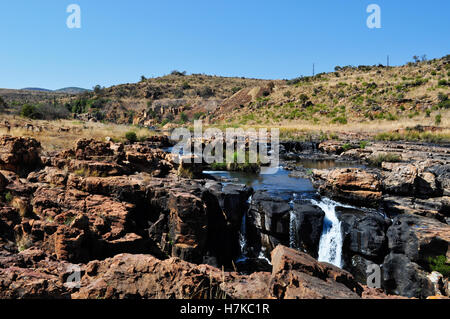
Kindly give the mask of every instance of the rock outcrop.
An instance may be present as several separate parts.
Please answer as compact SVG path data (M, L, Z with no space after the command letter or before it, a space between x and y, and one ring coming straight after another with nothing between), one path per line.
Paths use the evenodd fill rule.
M319 192L334 199L350 203L365 206L377 206L382 198L381 185L379 178L377 175L358 168L343 168L345 169L323 170L313 170L313 176L315 185L318 187Z
M8 136L2 136L0 139L0 169L12 171L23 176L32 171L42 164L40 156L41 146L39 142L32 138L26 138L20 137L20 138Z

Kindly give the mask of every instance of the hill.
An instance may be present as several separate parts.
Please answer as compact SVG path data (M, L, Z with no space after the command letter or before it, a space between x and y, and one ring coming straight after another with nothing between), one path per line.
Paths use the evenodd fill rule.
M334 72L323 73L310 77L301 77L290 80L264 80L233 77L223 77L200 74L187 75L183 72L175 71L168 75L156 78L148 78L142 77L141 81L104 88L98 86L92 91L75 88L68 88L55 91L10 91L0 90L0 94L6 102L18 106L24 102L34 102L51 101L52 105L61 105L82 120L96 119L122 124L132 124L145 126L186 124L196 119L202 119L208 124L294 127L305 126L321 129L336 126L372 124L376 127L381 121L385 125L408 122L428 125L441 124L448 127L450 75L450 55L443 58L411 63L399 67L372 66L337 66Z

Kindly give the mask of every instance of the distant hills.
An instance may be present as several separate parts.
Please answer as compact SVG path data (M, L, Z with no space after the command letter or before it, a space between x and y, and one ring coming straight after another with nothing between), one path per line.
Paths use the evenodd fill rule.
M23 88L22 90L34 91L49 92L55 92L62 93L75 94L87 92L92 90L76 87L69 87L63 88L56 90L51 90L43 88L38 88L30 87L28 88Z

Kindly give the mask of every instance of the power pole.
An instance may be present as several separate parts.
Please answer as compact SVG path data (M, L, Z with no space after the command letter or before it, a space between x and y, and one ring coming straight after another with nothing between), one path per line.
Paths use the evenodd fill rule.
M387 55L387 67L389 67L389 61L390 63L389 59L389 55Z

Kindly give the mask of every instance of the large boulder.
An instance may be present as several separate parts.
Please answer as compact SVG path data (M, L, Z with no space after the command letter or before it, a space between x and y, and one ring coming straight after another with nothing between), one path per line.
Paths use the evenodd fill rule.
M414 195L418 197L433 197L440 196L442 192L434 174L425 170L422 166L418 165L398 163L382 163L383 173L383 178L382 183L384 192L394 195L410 196Z
M245 230L242 224L245 220L244 215L247 213L249 205L247 200L253 191L252 189L240 184L229 184L223 185L217 182L207 182L205 185L206 191L203 192L202 199L206 204L208 213L208 239L207 241L208 253L216 259L218 266L223 265L231 267L233 262L247 252L241 251L246 247L241 247L240 242L241 232Z
M290 239L295 241L294 245L316 258L318 257L318 249L320 240L323 230L323 225L325 214L321 208L317 206L309 204L304 204L294 203L292 214L293 219L291 221L291 233L294 238Z
M205 205L200 198L190 193L180 192L175 192L170 194L168 203L169 211L169 234L172 245L172 256L177 257L190 262L201 263L206 252L207 234L207 210Z
M4 269L0 269L0 299L33 299L37 298L52 299L70 299L70 291L65 287L58 276L49 273L44 270L38 270L15 267L11 267Z
M319 262L307 254L279 245L272 252L272 262L273 266L271 284L271 292L275 298L284 299L355 299L359 298L363 288L357 283L351 274L341 269L330 264Z
M443 255L450 259L450 226L431 218L409 215L401 215L394 218L392 226L389 227L387 234L390 252L397 254L403 254L412 261L425 265L427 264L429 258Z
M343 252L346 263L349 267L351 257L356 254L375 261L381 262L388 251L387 243L386 232L390 224L390 220L375 212L365 211L349 208L339 207L336 209L338 218L340 220L343 233Z
M450 216L450 197L448 196L428 198L429 199L424 199L412 197L394 196L387 195L383 197L383 205L384 211L388 213L391 218L401 214L406 214L415 215L433 218L443 222Z
M104 142L93 139L81 139L76 142L76 145L74 149L75 157L80 160L86 160L97 159L100 157L113 156L114 152L109 142Z
M446 164L442 165L435 165L431 167L430 166L427 170L436 176L436 180L441 190L442 190L443 196L450 196L450 164Z
M41 165L41 160L40 156L41 144L33 138L2 136L0 139L0 169L12 171L22 176L25 176L32 171Z
M80 291L71 295L73 299L122 299L126 298L163 299L202 299L215 297L220 299L226 295L220 288L223 274L219 269L204 265L199 266L183 261L178 258L173 258L162 261L148 255L139 255L121 254L103 261L92 261L87 265L85 274L82 278Z
M247 225L247 234L248 244L250 248L250 255L258 256L262 250L268 255L278 244L289 246L290 222L290 216L291 208L288 202L278 197L274 197L263 191L257 191L252 197L250 208L248 212Z
M391 294L400 295L408 297L425 298L436 294L434 287L430 280L427 278L427 274L416 263L412 262L409 258L402 254L390 253L385 259L383 265L383 287L387 293Z
M334 199L350 203L369 207L378 205L382 197L381 184L377 175L358 168L342 168L344 169L324 170L313 170L313 182L318 188L319 192Z

